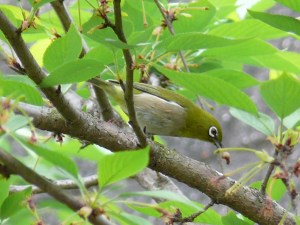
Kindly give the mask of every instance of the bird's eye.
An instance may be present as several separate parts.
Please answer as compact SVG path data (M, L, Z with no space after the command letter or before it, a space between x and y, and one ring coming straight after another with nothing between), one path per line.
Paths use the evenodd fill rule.
M209 129L209 136L214 137L212 138L216 138L218 135L218 130L215 126L211 126Z

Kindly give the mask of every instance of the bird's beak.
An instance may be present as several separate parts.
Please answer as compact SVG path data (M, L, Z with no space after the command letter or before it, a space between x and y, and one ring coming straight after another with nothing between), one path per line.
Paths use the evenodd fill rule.
M221 142L219 140L215 139L213 141L216 147L218 148L222 148L223 147Z

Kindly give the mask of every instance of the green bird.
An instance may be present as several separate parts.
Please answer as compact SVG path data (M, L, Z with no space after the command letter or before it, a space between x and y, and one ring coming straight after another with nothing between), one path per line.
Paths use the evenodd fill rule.
M148 134L160 135L165 136L184 137L197 139L215 144L218 148L222 147L222 129L220 123L210 114L185 97L170 90L160 87L142 83L134 83L134 97L133 97L136 116L140 126L145 129ZM124 93L118 81L111 80L107 81L97 79L99 87L105 91L109 95L119 104L123 111L127 114L127 109L124 97Z

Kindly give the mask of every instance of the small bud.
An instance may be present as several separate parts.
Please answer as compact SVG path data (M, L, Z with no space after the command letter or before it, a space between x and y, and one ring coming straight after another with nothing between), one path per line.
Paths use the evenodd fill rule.
M156 36L161 34L161 33L163 29L163 28L164 27L161 26L157 27L153 30L152 35Z
M255 152L256 156L264 162L269 163L273 162L274 160L274 158L269 155L265 150L261 150L263 151L257 151Z
M23 31L29 28L30 25L28 20L27 19L23 21L21 27L21 31Z
M34 203L32 198L29 198L27 201L29 207L31 211L35 212L36 211L36 207Z
M63 142L64 135L60 133L54 133L53 132L52 137L55 138L56 142L59 142L61 146Z
M37 142L37 138L35 133L32 129L31 134L31 136L28 142L32 144L33 144Z
M274 174L273 178L277 179L281 179L284 184L286 184L286 183L288 179L288 173L286 172L276 172L278 173Z
M228 152L222 152L221 154L221 158L225 160L227 165L231 164L230 163L230 153Z
M294 166L293 168L293 172L296 177L299 177L300 173L300 159L298 159L298 160Z
M82 217L86 218L90 216L93 211L91 207L85 206L83 207L77 211L77 214Z

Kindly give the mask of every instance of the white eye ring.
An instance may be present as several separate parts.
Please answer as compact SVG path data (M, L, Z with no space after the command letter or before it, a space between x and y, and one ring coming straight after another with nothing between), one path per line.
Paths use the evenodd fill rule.
M211 126L209 129L209 136L214 137L212 138L216 138L218 135L218 130L215 126Z

